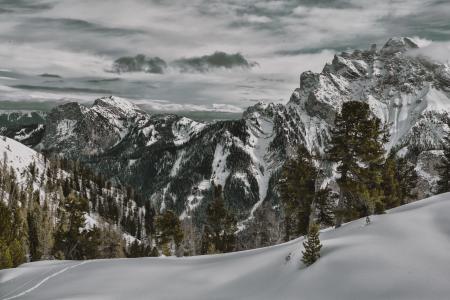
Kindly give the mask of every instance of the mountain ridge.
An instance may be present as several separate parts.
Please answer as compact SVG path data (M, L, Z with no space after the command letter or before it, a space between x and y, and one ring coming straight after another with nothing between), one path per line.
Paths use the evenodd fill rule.
M223 185L226 205L236 214L240 222L243 249L281 241L282 216L277 189L280 168L299 144L305 145L309 152L323 157L336 114L346 101L355 100L367 102L376 116L389 126L391 140L386 149L408 159L409 163L415 164L420 177L419 188L420 198L431 195L437 179L436 166L441 155L442 139L448 132L447 117L450 107L450 67L419 56L410 55L410 51L419 48L410 38L391 38L379 51L374 44L367 50L358 50L336 54L331 63L327 63L321 73L305 72L300 76L300 87L296 88L287 104L259 103L246 109L241 120L216 122L208 124L173 115L148 115L129 108L134 106L114 97L100 98L90 109L73 103L54 109L47 117L42 139L34 147L46 153L79 159L118 182L131 184L160 209L169 208L184 218L191 217L198 227L203 222L207 205L211 200L212 183ZM334 176L332 164L323 162L324 182L332 183ZM57 133L61 129L68 130L70 141ZM105 101L109 107L117 105L119 109L101 109ZM256 226L261 222L267 225L262 233ZM127 107L128 114L124 114L120 107Z

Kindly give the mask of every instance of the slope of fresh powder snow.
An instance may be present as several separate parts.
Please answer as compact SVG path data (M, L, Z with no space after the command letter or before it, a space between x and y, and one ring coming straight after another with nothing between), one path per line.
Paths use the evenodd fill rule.
M369 225L362 219L346 224L340 228L324 230L321 234L322 245L322 256L316 263L306 269L301 262L302 238L276 246L228 254L181 258L152 258L95 260L83 262L75 261L52 261L24 264L18 268L0 271L0 299L197 299L302 299L367 300L376 299L415 300L450 299L450 256L448 251L450 244L450 192L423 200L391 210L387 214L373 217ZM291 253L290 261L285 259Z

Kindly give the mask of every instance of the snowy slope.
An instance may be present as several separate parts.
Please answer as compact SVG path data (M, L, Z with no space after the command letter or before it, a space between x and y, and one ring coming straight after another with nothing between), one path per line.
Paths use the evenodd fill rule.
M39 180L39 176L45 169L45 164L44 157L40 154L34 150L14 140L0 135L0 146L1 164L6 163L7 167L13 169L17 176L18 183L24 183L26 179L26 173L29 166L33 163L35 163L38 176L36 180Z
M384 215L374 217L372 223L367 227L362 219L347 224L336 230L325 230L321 235L323 246L321 259L309 268L305 268L300 262L302 238L277 246L229 254L186 258L155 258L79 261L57 261L26 264L16 269L0 271L0 299L205 299L321 299L347 300L356 299L409 299L449 299L450 291L450 256L448 251L450 244L450 192L416 202L390 211ZM292 258L286 262L285 257L292 252Z

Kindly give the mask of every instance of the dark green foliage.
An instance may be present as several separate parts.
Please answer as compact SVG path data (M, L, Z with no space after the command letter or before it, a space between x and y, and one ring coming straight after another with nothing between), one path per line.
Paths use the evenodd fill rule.
M41 213L39 204L34 204L33 207L29 208L27 215L28 230L29 250L30 257L31 261L36 261L40 259L42 255L39 248L40 241L39 236Z
M230 153L226 160L226 167L233 170L245 172L249 167L252 161L250 155L241 148L237 147L236 145L232 144L229 150L231 152Z
M231 212L225 208L221 184L217 186L214 186L213 196L213 200L209 205L207 209L207 223L204 229L202 240L202 246L201 253L208 253L212 252L221 253L230 252L234 250L236 246L235 244L236 240L235 233L237 230L237 220Z
M280 183L281 200L285 214L285 225L286 235L285 240L290 240L291 236L299 236L307 233L310 220L311 210L311 205L315 198L315 187L317 172L312 160L312 157L304 146L299 146L297 150L296 158L287 161L283 168Z
M306 266L310 266L320 258L320 251L322 247L319 236L319 225L315 224L312 224L309 229L307 240L303 243L304 249L304 251L302 251L303 257L302 256L302 261Z
M438 168L439 174L440 176L437 185L437 193L442 193L449 192L450 190L450 135L449 135L444 138L443 147L444 145L444 153L441 164Z
M2 258L0 263L1 267L13 267L25 262L27 249L31 261L46 259L53 257L68 259L82 259L124 257L124 250L125 246L121 234L121 229L133 233L136 237L145 238L148 243L152 242L144 222L151 229L153 222L154 211L149 204L143 209L136 206L139 195L136 191L121 185L107 184L101 175L95 174L78 162L67 160L44 160L46 170L42 170L33 163L28 166L25 174L19 175L27 180L23 186L19 186L13 169L7 166L4 159L0 164L0 204L7 204L0 214L6 213L0 219L0 252ZM85 214L91 211L96 211L102 218L97 221L106 220L110 225L121 221L127 223L118 230L105 224L91 229L86 229ZM60 204L55 212L48 204ZM151 247L147 247L145 255L150 254ZM40 184L40 191L35 188L36 182ZM45 199L39 199L43 191Z
M58 210L59 218L55 235L55 243L53 251L56 255L68 259L83 259L86 254L83 250L83 242L91 243L92 238L92 234L85 230L84 231L85 219L84 215L88 212L88 200L79 197L72 193L63 201L61 201Z
M136 240L129 246L129 248L127 252L127 257L133 258L155 256L155 249L157 254L156 256L159 256L159 253L155 247L152 249L150 246Z
M176 248L179 247L184 235L181 226L180 221L177 215L173 211L167 210L156 217L155 221L155 225L157 242L160 247L166 247L170 246L169 243L173 243Z
M259 187L256 179L250 172L246 171L246 178L249 184L248 189L243 183L243 181L235 176L229 176L226 181L223 192L224 202L227 203L229 210L235 214L237 218L242 219L246 217L246 211L250 210L257 202L259 198Z
M418 175L413 164L409 163L405 158L399 158L396 160L397 168L396 175L399 182L400 190L400 205L406 204L409 201L417 199L417 193L413 191L417 186L418 179Z
M317 216L316 222L321 225L330 226L334 225L334 215L333 211L334 211L335 194L332 193L330 188L327 187L323 189L320 189L316 192L315 205Z
M8 208L4 203L2 199L0 199L0 269L14 267L18 266L25 261L25 251L22 240L25 235L23 231L23 224L18 207Z
M153 247L149 255L151 257L159 257L160 255L160 254L157 248L155 247Z
M338 163L337 171L341 176L337 181L340 189L340 196L337 211L336 226L340 226L343 219L348 220L355 218L372 214L377 203L381 201L382 195L381 187L382 179L382 169L384 161L384 155L385 151L383 146L388 140L388 135L386 126L382 124L380 120L372 114L367 103L356 101L345 102L339 115L338 113L335 120L335 127L331 133L330 147L327 151L329 160Z
M410 164L403 158L396 158L394 154L390 154L384 164L382 175L383 179L382 188L383 188L384 196L382 203L375 207L375 213L383 213L385 209L389 209L406 203L417 198L417 194L413 192L417 184L418 176L414 168L414 165Z

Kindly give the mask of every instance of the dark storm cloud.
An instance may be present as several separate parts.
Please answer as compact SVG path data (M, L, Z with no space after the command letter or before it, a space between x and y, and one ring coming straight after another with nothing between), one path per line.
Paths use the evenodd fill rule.
M227 69L238 68L236 67L247 69L254 67L258 63L248 61L241 53L230 54L219 51L217 51L210 55L205 55L196 57L182 58L173 61L169 63L170 67L184 73L206 72L221 68ZM163 74L169 65L162 59L158 57L147 57L144 55L140 54L133 57L126 56L115 60L111 71L117 73L143 72L148 73Z
M210 55L206 55L198 57L184 58L179 59L173 62L173 65L178 68L183 72L190 72L194 71L199 72L206 72L212 69L222 68L229 69L237 67L246 68L251 68L257 64L254 62L249 62L242 54L238 53L233 54L229 54L222 52L217 51Z
M167 66L166 62L162 59L158 57L147 57L144 55L140 54L133 57L122 57L116 60L115 61L111 70L116 73L138 72L155 73L160 74L164 73L164 70Z
M40 77L51 78L63 78L60 75L47 73L44 73L39 75Z

